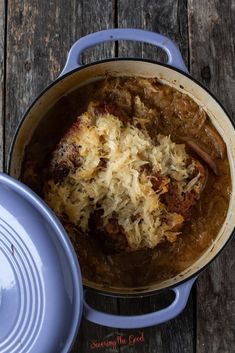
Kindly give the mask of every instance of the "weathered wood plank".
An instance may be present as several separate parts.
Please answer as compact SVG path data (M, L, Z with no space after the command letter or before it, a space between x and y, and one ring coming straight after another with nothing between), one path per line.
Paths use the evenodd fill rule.
M188 6L189 20L190 61L190 67L192 75L208 87L218 98L235 119L235 102L234 100L235 86L234 59L235 55L235 23L234 19L235 13L235 0L229 0L222 1L216 0L210 0L205 3L203 0L196 1L189 0Z
M10 0L8 7L7 57L6 102L6 122L5 126L6 146L6 158L13 135L23 113L39 92L57 77L65 62L67 53L73 42L84 34L114 26L114 14L113 10L114 6L112 1L105 0L97 4L96 0L88 1L62 0L57 2L36 0ZM89 352L89 343L95 339L104 340L113 330L103 327L89 324L84 319L79 332L79 338L73 347L73 352ZM114 56L114 43L108 43L90 50L84 57L89 57L89 61L93 61L99 58ZM108 303L104 299L101 309L109 311L110 308L117 309L116 299L112 299ZM93 305L100 301L100 297L93 299Z
M81 31L81 35L84 36L87 34L102 30L109 28L113 28L115 25L115 0L106 0L102 1L90 0L79 0L82 4L82 10L81 14L82 16ZM102 59L113 57L115 56L115 44L111 42L101 44L92 48L87 49L83 57L83 63L93 62Z
M0 171L3 171L4 149L3 133L4 125L3 127L4 121L4 113L5 106L4 108L5 90L4 84L5 68L5 2L4 0L0 0Z
M127 1L123 0L118 0L118 26L120 27L141 28L166 35L177 43L180 49L186 64L188 63L188 41L187 18L187 0L176 0L178 1L170 0L165 1L145 0L131 0ZM119 56L142 57L154 60L161 60L165 58L162 54L160 50L158 50L152 46L129 42L119 42Z
M127 1L123 0L118 0L118 27L124 27L141 28L160 33L166 35L174 40L179 46L186 64L188 63L187 4L186 0L178 1L170 0L162 2L161 1L131 0ZM195 338L194 333L194 304L193 295L191 295L187 308L177 319L162 325L142 330L145 338L145 343L133 346L120 347L120 352L125 353L143 352L150 353L154 352L161 353L180 353L185 352L190 353L194 352L194 342ZM142 57L154 60L163 60L167 57L163 53L152 46L138 43L124 42L120 42L118 46L118 52L119 56L130 57ZM121 313L126 314L128 309L129 314L135 314L140 311L145 312L151 312L160 304L166 302L161 298L145 298L144 301L131 303L122 298L119 303ZM132 334L138 334L138 330L124 330L125 334L128 336ZM166 298L170 298L168 294L165 294Z
M193 76L203 82L218 98L235 119L235 73L234 69L235 53L234 42L235 44L235 4L234 0L224 0L226 1L212 0L207 1L199 0L197 1L189 0L188 5L189 14L190 64L190 68ZM235 273L234 247L235 242L234 239L209 268L200 278L197 283L197 353L204 353L208 352L219 353L231 353L235 351Z

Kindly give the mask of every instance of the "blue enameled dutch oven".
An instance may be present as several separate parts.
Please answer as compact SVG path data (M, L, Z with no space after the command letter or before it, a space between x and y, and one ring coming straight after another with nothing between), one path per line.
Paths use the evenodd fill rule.
M218 254L231 237L234 229L235 220L233 216L235 207L234 176L235 144L235 131L230 119L220 103L199 83L194 80L189 74L176 45L166 37L158 34L136 29L111 29L91 34L77 41L70 50L66 64L59 78L48 87L34 102L26 113L19 127L13 143L9 165L9 173L14 179L3 174L0 178L0 299L0 352L67 352L70 348L78 330L82 313L89 321L102 325L119 328L137 328L160 324L177 316L185 308L193 283L198 275ZM162 290L171 289L175 294L174 300L168 307L152 313L136 316L118 316L96 311L86 304L83 294L79 267L76 256L67 235L59 221L42 200L24 185L15 180L19 178L25 149L39 123L48 110L65 94L88 83L104 78L107 74L125 76L157 77L169 85L190 96L205 109L215 127L224 138L227 148L232 177L232 190L229 208L225 221L212 245L187 269L173 278L160 283L152 284L148 287L127 289L108 288L84 281L86 287L112 296L141 296L156 293ZM80 56L85 49L97 44L116 40L131 40L149 43L161 48L166 52L168 59L167 64L140 59L128 58L109 59L83 66L80 65Z

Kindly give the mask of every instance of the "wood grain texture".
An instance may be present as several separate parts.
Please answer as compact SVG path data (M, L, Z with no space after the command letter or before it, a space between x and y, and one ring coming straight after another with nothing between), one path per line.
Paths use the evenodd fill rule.
M169 0L165 1L147 0L128 0L130 1L122 0L118 0L118 26L122 27L139 28L148 30L166 35L177 43L180 49L186 64L188 63L188 40L187 17L187 0ZM162 55L161 51L150 45L130 42L119 42L119 56L124 56L143 57L149 59L162 61L162 60L166 59L166 55Z
M190 64L190 68L193 76L201 81L213 92L224 105L235 120L235 72L234 68L235 56L235 1L224 0L226 1L212 0L207 1L199 0L197 1L189 0L188 7L189 14ZM235 261L234 257L235 239L229 243L229 244L223 252L213 263L198 280L197 285L197 353L204 353L208 352L219 353L235 353Z
M187 2L170 0L167 1L143 0L138 1L134 0L124 1L126 0L118 0L118 27L129 27L146 29L166 35L174 40L179 45L181 52L186 64L188 63L188 40L187 17ZM120 352L125 353L143 352L148 353L183 353L181 352L193 353L195 344L194 307L193 295L191 295L187 308L177 319L165 324L143 330L145 337L146 344L130 347L121 347ZM166 57L161 51L152 46L144 44L128 42L120 42L118 46L118 52L119 56L143 57L148 59L164 61ZM142 302L138 301L128 305L128 300L123 299L119 301L120 313L126 314L129 306L128 314L133 314L139 311L143 313L156 310L157 305L163 304L170 296L166 293L164 298L145 298ZM131 334L130 330L125 331L127 335Z
M5 112L4 113L5 106L4 108L5 92L4 82L5 72L5 2L4 0L0 0L0 171L3 171L4 149L3 133L4 125L4 118Z
M189 0L188 6L189 28L190 54L190 67L192 75L204 84L216 95L233 117L235 120L235 102L234 98L235 92L235 72L234 68L235 48L235 0L210 0L206 2L202 0L195 1Z

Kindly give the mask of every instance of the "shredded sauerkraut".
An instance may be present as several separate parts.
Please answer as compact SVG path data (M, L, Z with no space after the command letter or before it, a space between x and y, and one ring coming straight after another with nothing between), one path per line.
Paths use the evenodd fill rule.
M69 145L74 147L76 163L67 157L66 163L72 165L65 177L59 182L51 178L44 187L45 199L59 217L65 217L74 225L84 232L89 232L89 218L96 209L102 209L102 220L105 227L114 214L126 237L130 249L138 249L142 247L152 248L166 238L170 241L174 241L184 220L183 216L174 212L168 212L164 204L161 200L161 196L168 191L169 182L177 181L182 190L189 193L198 181L198 176L190 177L193 173L195 168L193 160L189 161L184 145L174 143L169 136L156 134L156 140L152 140L146 132L129 123L124 123L116 116L106 112L102 114L96 112L92 104L87 111L79 117L78 121L63 138L53 155L51 163L53 169L58 161L58 155L63 159L63 154L61 150L66 151ZM153 177L159 182L157 188L153 188Z

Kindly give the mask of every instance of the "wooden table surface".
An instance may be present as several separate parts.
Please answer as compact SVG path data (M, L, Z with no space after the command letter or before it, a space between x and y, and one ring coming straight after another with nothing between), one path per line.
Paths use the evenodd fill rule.
M5 168L13 135L25 110L42 89L55 79L63 67L68 50L74 41L88 33L108 28L121 27L132 27L146 29L164 34L176 41L192 76L199 80L217 96L235 120L235 0L100 0L7 0L0 0L0 109L1 113L0 124L0 168ZM72 351L81 353L98 352L115 352L130 353L134 352L151 353L235 353L235 241L233 240L207 270L202 273L193 289L187 306L183 313L176 319L158 326L141 330L117 330L92 324L83 319L78 336ZM136 300L106 298L96 295L90 295L90 302L99 309L122 314L134 314L152 311L167 300L169 294L165 293L164 298L152 297ZM151 46L124 42L101 45L87 51L84 57L85 63L104 58L118 56L142 57L163 60L162 54ZM107 340L116 341L118 335L120 344L115 347L99 348L99 343ZM129 346L128 339L139 336L141 341Z

